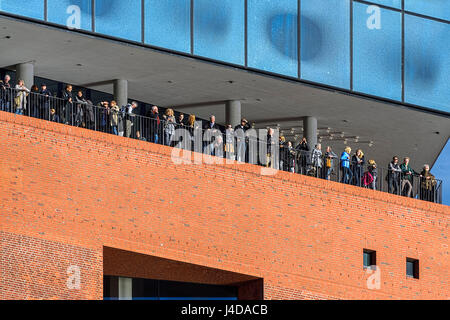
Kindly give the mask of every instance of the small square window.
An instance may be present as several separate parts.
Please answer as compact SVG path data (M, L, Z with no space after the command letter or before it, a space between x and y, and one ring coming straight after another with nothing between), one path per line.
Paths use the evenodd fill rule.
M407 277L418 279L419 279L419 260L410 258L407 258L406 261L406 273Z
M376 268L376 251L367 249L364 249L363 252L363 264L364 268Z

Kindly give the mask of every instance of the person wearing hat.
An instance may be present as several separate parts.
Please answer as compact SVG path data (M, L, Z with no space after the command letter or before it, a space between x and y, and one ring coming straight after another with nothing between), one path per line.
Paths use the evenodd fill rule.
M245 118L243 118L240 124L235 127L234 130L236 138L236 147L237 145L236 152L236 160L240 162L245 162L246 158L246 139L245 132L250 129L250 126L248 122Z

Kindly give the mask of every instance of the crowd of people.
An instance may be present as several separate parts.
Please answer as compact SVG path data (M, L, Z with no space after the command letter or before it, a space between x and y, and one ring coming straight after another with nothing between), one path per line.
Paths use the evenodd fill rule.
M351 147L346 147L339 157L328 145L324 153L320 143L312 147L304 137L296 146L293 141L288 141L282 134L276 142L275 130L268 127L266 140L248 134L253 128L246 119L242 119L239 125L234 127L228 123L224 128L217 124L214 114L201 126L194 115L185 116L182 112L176 116L174 110L168 107L161 115L158 106L153 106L145 116L138 115L134 112L139 105L136 101L120 107L116 101L101 101L96 106L86 98L81 89L74 93L72 85L66 85L59 99L51 99L52 94L43 83L40 88L34 84L29 90L24 84L24 80L18 80L15 87L10 84L11 79L8 75L0 83L0 110L27 115L51 121L109 133L117 135L169 146L176 146L178 141L174 139L177 129L184 128L189 137L183 147L219 157L266 166L290 172L313 176L328 180L333 180L375 190L383 190L383 178L387 186L387 192L408 197L418 197L423 200L436 201L437 180L430 172L430 165L424 165L420 174L410 167L410 158L404 158L403 163L399 165L399 157L395 156L385 170L380 170L373 159L366 161L364 153L360 148L353 155ZM203 139L201 146L202 150L195 150L194 138L196 130L201 130ZM416 193L414 186L415 182L419 184Z

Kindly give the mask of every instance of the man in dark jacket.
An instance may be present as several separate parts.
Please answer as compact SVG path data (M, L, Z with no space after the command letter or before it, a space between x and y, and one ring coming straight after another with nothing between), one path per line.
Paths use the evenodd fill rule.
M393 161L389 163L388 168L388 174L387 178L388 182L388 192L391 193L395 194L399 194L400 189L399 187L400 181L401 169L398 163L399 159L396 155L394 158L393 156Z
M61 112L60 116L62 123L67 124L68 124L72 121L73 109L73 100L72 87L71 85L67 85L65 89L62 93L62 98L64 101L62 106L62 110L59 111Z
M301 174L306 174L306 170L309 162L310 156L310 148L307 141L305 137L304 137L295 149L298 153L298 164L299 170Z
M240 124L235 127L234 130L236 138L236 147L237 145L236 153L237 161L241 162L245 162L246 158L246 148L247 150L246 141L246 137L245 135L246 131L250 129L250 126L245 118L243 118Z
M413 183L414 175L420 175L412 169L409 164L410 162L410 158L406 156L403 163L400 167L401 171L401 187L402 195L407 197L411 197L413 190Z
M0 106L1 110L9 112L11 111L11 104L12 106L11 97L12 97L11 92L10 76L6 75L1 85L0 98Z
M216 122L216 119L214 115L210 115L210 121L209 121L205 124L203 129L205 130L204 135L205 133L204 139L205 137L204 145L203 143L204 153L207 154L211 155L215 154L215 149L214 145L217 134L218 135L222 132Z
M148 116L150 119L150 125L149 123L151 142L158 144L161 130L161 120L159 116L159 111L157 106L153 106Z
M47 88L46 84L42 84L41 86L40 95L41 95L40 100L40 115L41 113L43 119L48 120L50 116L50 101L51 93Z

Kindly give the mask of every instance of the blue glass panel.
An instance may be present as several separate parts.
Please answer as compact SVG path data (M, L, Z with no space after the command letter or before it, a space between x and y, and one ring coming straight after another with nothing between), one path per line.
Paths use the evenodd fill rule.
M184 52L191 52L190 29L190 0L145 0L145 42L149 44L174 50Z
M405 0L405 10L442 19L450 20L450 1L448 0Z
M450 206L450 173L448 169L448 165L450 162L450 140L448 140L447 143L433 167L431 171L437 178L443 180L443 204Z
M368 25L368 18L373 14L366 11L369 6L354 2L354 16L353 68L354 90L369 94L397 100L401 100L402 94L402 43L401 32L402 18L400 12L393 11L386 9L381 9L380 22L380 29L370 29Z
M125 1L119 0L95 0L95 31L103 34L135 41L141 41L142 37L141 33L142 31L141 23L142 19L141 14L141 0L129 0Z
M37 19L44 19L44 0L0 0L0 11L3 11L32 18Z
M248 0L248 66L254 68L295 77L298 77L298 61L297 22L297 0Z
M400 9L401 9L402 5L402 0L369 0L369 2L377 3L378 4L395 8ZM355 2L354 3L355 5Z
M245 0L223 0L219 1L213 0L195 0L194 5L194 53L203 56L232 63L241 65L245 64L245 46L244 42L245 34Z
M445 23L438 22L413 16L407 15L405 17L405 98L406 102L450 112L450 91L449 87L450 79L450 25Z
M348 89L350 88L350 4L349 0L307 0L301 2L301 76L303 79Z
M63 25L71 26L73 21L71 18L76 12L79 8L80 16L80 21L81 29L92 30L92 0L48 0L47 18L49 22L51 22ZM67 23L69 18L69 24Z

